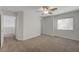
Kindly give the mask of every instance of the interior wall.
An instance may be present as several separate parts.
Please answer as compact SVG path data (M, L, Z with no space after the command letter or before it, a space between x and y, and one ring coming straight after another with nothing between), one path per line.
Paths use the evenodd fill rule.
M5 10L3 13L4 15L8 14L6 15L10 15L14 16L12 15L17 16L16 25L15 23L16 27L16 30L15 28L16 32L16 39L21 40L29 39L35 37L39 36L41 33L41 26L40 17L38 13L34 10L30 9L25 10L14 13L12 11L12 13L8 11L6 12Z
M65 37L65 38L74 39L74 40L79 40L79 11L73 11L73 12L64 13L59 15L52 16L50 17L48 16L48 17L46 17L46 19L45 18L42 20L43 25L42 25L43 31L42 32L43 34L47 34L49 32L49 35L56 35L56 36ZM73 30L59 30L57 29L57 21L58 19L62 19L62 18L69 18L69 17L72 17L74 21L73 25L74 24L74 29ZM53 31L50 30L52 26L53 26ZM53 23L50 21L51 19L53 20ZM51 25L49 26L50 23L51 23ZM51 32L52 34L50 34L50 32ZM54 18L53 18L54 17ZM53 25L52 24L53 24ZM50 31L50 32L49 32Z
M74 11L72 12L66 13L54 16L54 34L60 36L72 39L77 40L79 40L79 11ZM73 30L57 30L57 20L60 19L65 18L69 18L69 17L73 18L73 26L74 24L73 28L74 26Z
M15 26L16 25L15 29L16 27L15 31L16 29L16 39L19 40L23 40L23 14L25 13L21 12L17 12L17 17L16 22Z
M41 29L40 24L41 26L40 18L37 12L31 9L32 10L28 10L24 11L24 15L23 19L24 17L23 26L23 39L26 40L24 39L29 39L40 35L41 31Z

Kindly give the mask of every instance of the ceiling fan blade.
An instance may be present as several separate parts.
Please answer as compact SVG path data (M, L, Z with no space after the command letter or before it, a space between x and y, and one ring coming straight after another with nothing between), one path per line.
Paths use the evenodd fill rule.
M59 8L54 8L49 10L54 11L58 9Z
M47 13L50 14L52 14L52 12Z

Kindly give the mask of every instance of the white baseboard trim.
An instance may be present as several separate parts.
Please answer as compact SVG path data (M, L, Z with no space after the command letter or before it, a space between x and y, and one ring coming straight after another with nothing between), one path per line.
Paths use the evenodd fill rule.
M56 36L69 39L79 41L79 39L78 38L74 38L65 36L54 34L50 34L46 33L46 35L52 36Z
M35 35L23 38L23 40L31 39L37 37L41 35L39 34L37 35Z

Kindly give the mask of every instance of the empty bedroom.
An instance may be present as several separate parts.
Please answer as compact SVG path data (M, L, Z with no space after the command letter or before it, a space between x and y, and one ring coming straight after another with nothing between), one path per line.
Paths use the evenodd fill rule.
M1 44L0 52L76 52L78 51L79 53L79 6L0 6L0 15L1 15L0 19L1 27L0 25L1 29L1 37L0 44L1 42L0 46Z

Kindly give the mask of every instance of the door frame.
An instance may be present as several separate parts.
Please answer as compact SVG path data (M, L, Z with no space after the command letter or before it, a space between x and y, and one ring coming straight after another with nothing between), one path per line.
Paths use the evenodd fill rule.
M4 22L3 17L3 11L1 9L1 49L3 47L4 39L4 31L3 20Z

